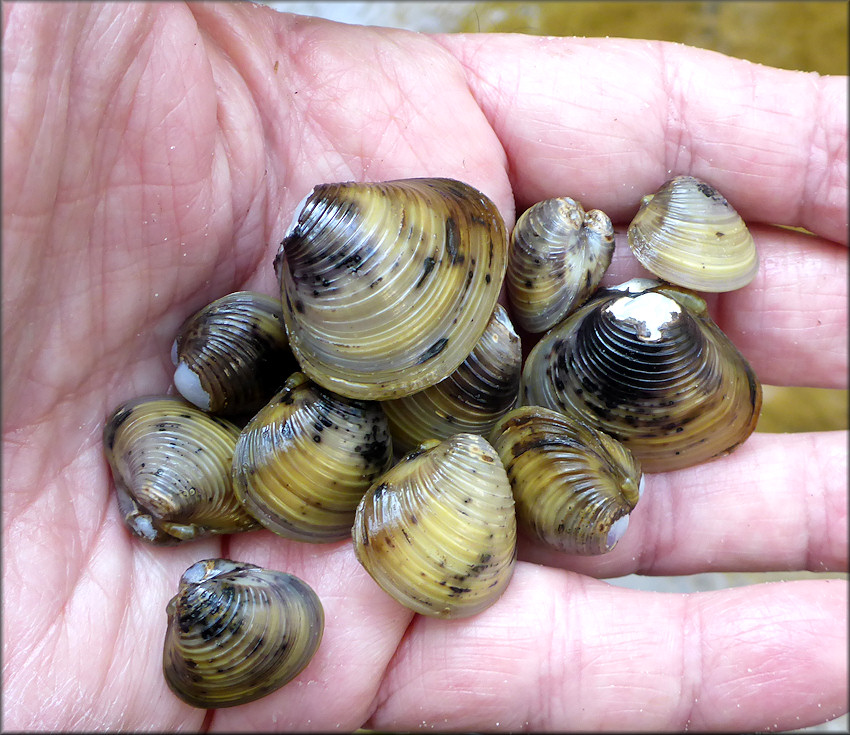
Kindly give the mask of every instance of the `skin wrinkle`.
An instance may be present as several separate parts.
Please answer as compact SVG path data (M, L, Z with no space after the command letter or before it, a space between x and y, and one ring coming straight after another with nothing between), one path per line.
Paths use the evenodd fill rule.
M657 75L660 81L663 96L667 103L661 138L666 143L661 162L668 172L691 171L693 162L690 155L694 148L693 140L684 122L686 118L688 90L682 90L682 84L678 77L681 69L668 61L666 44L657 44L658 66ZM689 160L682 162L681 156L687 156Z
M703 668L704 664L703 647L705 643L700 605L694 603L699 599L693 594L683 594L678 602L682 612L682 625L679 638L681 649L681 680L680 701L678 709L683 711L677 729L681 732L693 726L695 716L699 711L699 703L696 695L701 691L704 684Z

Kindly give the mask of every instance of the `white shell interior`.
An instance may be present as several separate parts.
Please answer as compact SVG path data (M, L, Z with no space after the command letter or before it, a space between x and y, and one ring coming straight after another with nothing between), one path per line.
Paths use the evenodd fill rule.
M607 535L606 543L609 549L613 548L626 532L629 522L629 515L624 515L613 523Z
M208 411L210 407L210 395L202 388L199 376L190 369L185 363L181 362L177 367L174 374L174 383L177 389L184 398L202 410Z
M297 226L298 224L299 218L309 198L315 189L315 188L308 193L308 194L304 196L295 208L291 222L284 235L284 238L289 237Z
M633 297L622 297L612 302L605 309L622 322L631 322L636 328L639 339L649 342L658 342L662 337L661 329L668 326L676 320L682 311L682 307L674 300L662 294L651 292L646 292Z

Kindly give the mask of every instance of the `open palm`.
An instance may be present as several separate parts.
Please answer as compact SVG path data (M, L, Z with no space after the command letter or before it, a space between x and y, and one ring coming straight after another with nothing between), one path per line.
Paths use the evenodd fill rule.
M272 259L297 203L318 182L437 175L465 180L493 198L510 227L516 209L548 197L570 195L627 223L640 198L673 174L694 174L719 187L753 226L763 265L750 287L710 300L711 311L765 382L839 387L846 375L847 168L846 80L774 70L689 48L654 42L509 36L438 36L347 26L281 14L249 4L5 4L3 68L3 676L5 729L334 729L372 728L535 729L748 729L799 726L842 714L847 696L845 580L800 581L694 595L666 595L618 589L595 578L631 573L684 574L713 570L847 570L846 434L756 435L730 457L687 470L651 476L623 543L604 557L576 559L524 542L509 590L492 608L468 620L446 621L416 617L386 596L357 564L350 543L312 545L286 541L265 531L157 549L130 537L119 517L99 436L106 416L123 399L166 391L171 383L170 344L182 319L212 299L242 288L276 292ZM209 715L174 698L160 673L166 606L183 571L197 559L224 556L294 573L315 588L326 610L325 640L312 663L295 681L260 701ZM619 247L607 283L640 273L626 249ZM805 226L815 236L768 224Z

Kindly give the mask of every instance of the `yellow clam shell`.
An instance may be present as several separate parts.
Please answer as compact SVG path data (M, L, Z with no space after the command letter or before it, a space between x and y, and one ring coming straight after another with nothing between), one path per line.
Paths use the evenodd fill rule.
M514 493L518 524L534 537L560 551L579 554L600 554L612 550L626 530L630 512L638 502L643 482L639 463L623 445L604 433L563 414L536 406L527 406L512 410L500 419L494 428L491 439L505 466Z
M686 288L707 292L723 292L741 288L751 282L758 270L758 256L754 241L744 221L722 194L710 184L690 176L677 176L665 183L656 193L643 198L638 212L628 228L628 240L633 253L643 266L660 278Z
M505 470L494 448L481 436L460 433L442 442L430 441L408 455L381 477L365 496L358 507L352 534L357 558L382 589L408 608L425 615L446 618L459 618L477 614L494 603L505 589L512 575L516 553L516 523L513 498Z
M696 293L644 279L636 279L600 292L544 336L530 352L523 369L520 392L521 404L542 406L571 415L619 440L636 456L645 472L661 472L691 466L734 451L753 431L757 422L762 398L760 382L748 362L708 315L705 303Z
M379 183L343 183L318 185L306 200L275 261L281 288L285 322L292 349L304 373L323 387L351 398L382 400L407 395L441 381L462 363L482 334L495 305L504 276L507 244L504 222L494 204L474 188L457 180L436 178L402 180Z
M391 441L385 415L379 403L345 398L319 387L300 373L294 373L285 383L281 391L253 417L240 433L233 456L233 482L235 494L247 511L268 529L287 538L310 542L331 542L349 537L357 505L374 480L390 466L392 459Z
M155 544L173 544L213 534L233 533L258 528L257 522L246 513L233 492L230 469L239 429L227 420L207 415L181 398L165 396L135 398L118 406L108 419L103 432L104 451L115 483L119 507L125 523L136 537Z
M241 705L267 695L290 681L308 665L318 648L323 635L324 613L319 599L310 586L295 576L245 563L222 559L207 559L194 564L182 574L178 592L167 604L168 623L163 652L163 672L167 684L178 697L192 706L205 709Z

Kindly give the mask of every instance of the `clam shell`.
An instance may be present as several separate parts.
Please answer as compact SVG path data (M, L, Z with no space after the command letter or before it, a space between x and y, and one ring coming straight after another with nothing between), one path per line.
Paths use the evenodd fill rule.
M520 398L522 405L539 405L569 414L623 442L648 472L658 472L688 467L731 452L754 431L761 405L761 387L754 371L728 338L710 318L700 296L657 283L649 288L643 279L636 285L627 283L617 288L604 290L545 335L527 357L521 381Z
M389 424L394 449L397 454L407 453L428 439L445 439L457 433L488 434L499 417L513 406L518 394L521 365L521 348L520 341L503 307L497 304L484 333L465 361L448 377L439 383L409 396L382 402Z
M410 179L380 183L346 183L317 185L304 204L275 261L281 287L285 323L292 348L304 373L328 390L358 399L389 399L412 393L443 380L463 362L479 339L494 308L504 276L507 244L504 222L492 202L471 186L449 179Z
M510 239L506 277L505 281L514 319L518 325L531 332L539 333L555 325L593 293L610 264L614 248L614 230L609 217L599 210L585 211L580 203L569 197L560 197L539 202L527 210L518 218Z
M459 434L441 442L430 441L408 455L381 477L360 502L352 533L357 558L381 588L403 605L421 614L445 618L460 618L476 614L494 603L506 588L512 574L516 553L516 524L513 498L505 471L493 447L479 435Z
M179 397L140 397L118 406L107 421L103 433L104 451L115 483L119 507L125 523L134 535L153 544L172 544L212 534L232 533L260 527L243 509L233 493L230 470L239 429L227 420L207 415Z
M628 228L628 241L633 252L642 265L662 279L684 287L706 292L735 291L751 282L758 270L758 256L753 238L740 215L713 186L691 176L678 176L665 183L655 194L644 197L639 210Z
M357 505L375 479L391 466L392 448L386 417L379 403L345 398L317 386L301 373L294 373L286 382L283 388L243 429L236 445L233 461L234 491L247 511L271 531L291 539L312 542L331 542L349 537Z
M324 615L321 603L311 587L295 576L225 559L207 559L193 564L182 576L178 592L167 605L168 624L163 651L163 672L170 689L183 701L198 708L223 708L251 702L285 685L306 667L318 649L323 633Z
M640 465L621 443L583 423L552 410L535 406L515 408L499 420L493 430L492 442L506 469L514 494L518 524L534 537L560 551L579 554L600 554L611 550L626 531L630 512L637 505L643 482Z
M212 302L184 322L174 343L171 357L176 367L174 378L175 386L184 397L202 410L228 416L252 414L266 403L282 385L285 379L296 367L282 320L280 299L256 292L242 291L230 294Z

